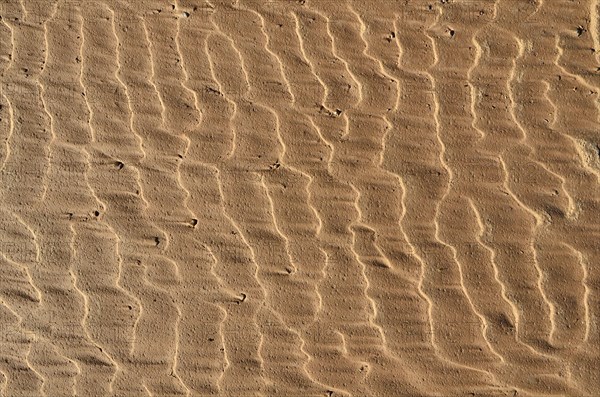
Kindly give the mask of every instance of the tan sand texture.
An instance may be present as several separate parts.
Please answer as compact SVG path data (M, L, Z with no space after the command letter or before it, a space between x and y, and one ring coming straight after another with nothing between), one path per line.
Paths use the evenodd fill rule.
M0 390L3 396L266 396L600 396L599 285L600 281L600 3L593 0L0 0Z

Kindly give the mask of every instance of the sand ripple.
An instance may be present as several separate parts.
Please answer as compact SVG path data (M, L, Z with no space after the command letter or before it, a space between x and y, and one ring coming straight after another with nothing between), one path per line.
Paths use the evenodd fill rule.
M593 396L600 388L599 292L600 178L600 38L598 1L568 2L453 1L185 0L5 0L0 5L0 388L2 396L518 396Z

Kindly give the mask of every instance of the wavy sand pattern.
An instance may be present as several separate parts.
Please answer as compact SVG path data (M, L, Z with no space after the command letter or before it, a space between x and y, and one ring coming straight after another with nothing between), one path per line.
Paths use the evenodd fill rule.
M0 0L0 396L595 396L600 388L600 243L600 3L596 0L567 1L451 0L138 0Z

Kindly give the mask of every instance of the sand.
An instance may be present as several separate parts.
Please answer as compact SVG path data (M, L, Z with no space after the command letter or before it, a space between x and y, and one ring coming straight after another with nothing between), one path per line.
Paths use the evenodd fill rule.
M600 389L599 291L600 285L600 5L598 0L238 0L0 0L0 389L3 396L479 396L597 396Z

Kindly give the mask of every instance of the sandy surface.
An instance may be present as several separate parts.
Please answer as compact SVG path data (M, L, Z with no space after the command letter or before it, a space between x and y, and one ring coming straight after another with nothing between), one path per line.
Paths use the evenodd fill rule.
M598 0L295 0L0 0L0 388L4 396L466 396L597 396L600 389L599 293L600 285L600 37Z

